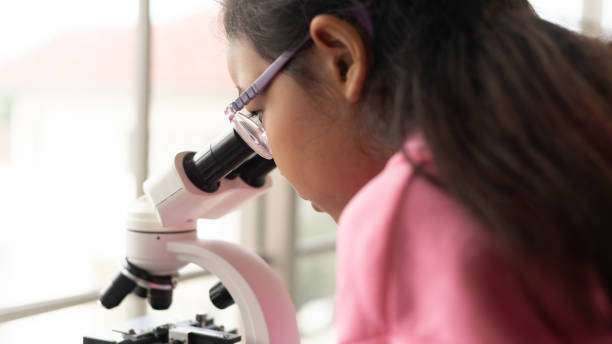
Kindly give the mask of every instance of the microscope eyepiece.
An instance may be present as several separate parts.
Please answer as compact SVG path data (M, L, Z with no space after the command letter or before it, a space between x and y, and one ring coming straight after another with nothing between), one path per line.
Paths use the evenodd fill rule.
M245 183L253 187L260 187L264 185L266 180L266 176L276 167L275 161L271 159L267 159L257 155L246 161L226 177L231 179L239 176Z
M219 187L220 180L247 160L255 155L253 151L233 129L231 132L217 141L201 152L187 154L183 163L183 167L189 179L195 186L204 191L211 193L216 191Z

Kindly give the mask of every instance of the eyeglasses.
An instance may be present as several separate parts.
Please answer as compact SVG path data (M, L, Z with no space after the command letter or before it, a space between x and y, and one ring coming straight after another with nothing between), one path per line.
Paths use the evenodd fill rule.
M227 106L224 112L235 130L248 145L258 154L264 158L268 159L272 159L272 152L260 117L248 112L243 112L244 107L268 86L275 76L279 74L280 72L289 61L310 39L310 33L296 41L276 59L272 63L238 98ZM346 15L357 19L364 27L371 36L373 36L372 22L368 11L365 6L360 5L345 12Z
M309 34L293 43L289 49L284 52L276 59L272 63L255 81L252 85L247 88L238 98L227 106L225 110L225 114L236 131L247 144L259 155L267 159L272 159L272 155L267 136L260 117L250 113L241 111L246 105L268 86L273 79L284 67L288 62L310 39L310 35Z

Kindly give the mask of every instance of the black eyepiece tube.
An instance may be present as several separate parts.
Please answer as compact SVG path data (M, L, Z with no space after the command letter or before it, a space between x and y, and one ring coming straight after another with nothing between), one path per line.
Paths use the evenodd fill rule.
M260 187L264 185L266 175L273 170L276 166L274 160L269 160L257 155L247 161L238 168L234 173L240 176L241 179L247 184L254 187Z
M226 136L209 146L209 148L196 154L192 153L186 155L183 161L183 166L188 177L193 184L205 192L214 192L218 189L220 180L255 154L251 148L244 142L236 132L232 129Z

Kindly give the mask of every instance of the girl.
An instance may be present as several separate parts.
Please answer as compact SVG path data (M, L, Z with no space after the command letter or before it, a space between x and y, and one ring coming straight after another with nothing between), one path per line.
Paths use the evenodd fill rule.
M336 326L340 343L612 343L612 113L612 51L601 42L581 36L538 18L526 0L385 0L224 0L224 21L229 43L228 70L242 95L225 110L237 130L250 133L247 140L263 157L274 158L279 169L301 196L339 222Z

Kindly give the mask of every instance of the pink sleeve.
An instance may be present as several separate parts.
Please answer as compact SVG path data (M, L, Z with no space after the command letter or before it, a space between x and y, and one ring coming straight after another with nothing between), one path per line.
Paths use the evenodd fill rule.
M336 325L339 343L371 344L378 343L470 343L557 343L559 338L540 317L504 264L487 241L482 228L444 193L420 177L414 175L410 166L398 153L388 163L384 171L361 190L346 207L339 221ZM569 321L569 337L582 339L586 337L581 327ZM612 343L611 336L606 339L596 343ZM561 322L567 324L567 317L562 317Z

